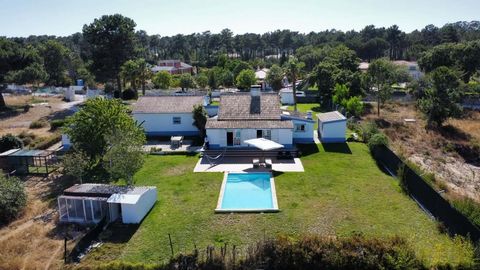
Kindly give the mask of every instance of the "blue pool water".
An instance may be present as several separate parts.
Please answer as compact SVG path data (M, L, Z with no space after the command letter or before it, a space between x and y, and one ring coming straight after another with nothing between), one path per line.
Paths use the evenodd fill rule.
M262 210L275 209L272 193L270 179L271 175L268 173L228 173L223 196L223 199L221 205L221 210Z

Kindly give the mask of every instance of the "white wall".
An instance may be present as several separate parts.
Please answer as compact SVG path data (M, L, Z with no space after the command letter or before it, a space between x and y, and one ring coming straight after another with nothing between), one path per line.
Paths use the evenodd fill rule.
M236 129L207 129L207 134L209 141L210 145L214 146L227 147L226 133L229 131L236 132ZM276 142L281 144L288 145L292 144L292 129L271 129L271 139ZM258 129L241 129L241 147L246 147L250 145L244 144L244 141L247 140L257 138L256 133Z
M193 119L192 113L184 113L146 114L134 113L133 116L135 120L139 123L145 121L142 125L147 133L165 133L165 135L183 135L182 132L198 132L198 130L193 124L194 120ZM173 124L173 117L181 117L181 124Z
M312 122L299 121L294 119L292 119L294 127L293 136L294 139L312 139L313 142L314 132L314 123ZM305 125L305 131L295 131L295 125Z
M281 104L289 105L294 104L293 92L280 92L280 96Z
M322 122L319 121L318 127L320 136L322 141L328 142L328 140L332 138L335 139L342 138L344 142L345 141L346 135L346 120L344 121L330 122L323 123L323 129L322 126Z
M122 214L122 222L126 224L130 224L132 223L136 224L140 223L156 202L157 198L157 191L156 187L144 192L136 204L121 204Z
M67 148L71 146L71 142L68 136L69 135L63 134L62 133L61 138L62 146L67 147Z

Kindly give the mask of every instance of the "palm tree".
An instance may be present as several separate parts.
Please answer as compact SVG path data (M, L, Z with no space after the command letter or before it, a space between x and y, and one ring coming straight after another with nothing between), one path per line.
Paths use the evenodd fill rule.
M142 89L142 95L145 95L145 86L146 82L151 76L152 75L150 70L145 59L141 58L137 60L136 60L138 68L138 79L140 82Z
M292 86L294 102L294 111L297 111L296 90L296 81L298 77L299 77L302 70L305 65L303 62L299 62L297 58L295 57L290 57L290 59L286 62L284 66L285 72L287 76L292 82Z

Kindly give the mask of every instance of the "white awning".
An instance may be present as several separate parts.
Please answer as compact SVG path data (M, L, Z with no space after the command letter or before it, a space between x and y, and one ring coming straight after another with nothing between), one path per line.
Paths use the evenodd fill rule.
M263 138L255 138L257 139L252 139L244 141L244 143L245 143L265 151L273 150L283 148L284 146L273 141Z

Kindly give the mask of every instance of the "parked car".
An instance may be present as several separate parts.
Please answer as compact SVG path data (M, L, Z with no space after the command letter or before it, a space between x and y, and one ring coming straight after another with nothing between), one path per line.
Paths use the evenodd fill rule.
M301 91L296 91L296 97L306 97L306 96L305 92Z

